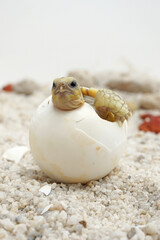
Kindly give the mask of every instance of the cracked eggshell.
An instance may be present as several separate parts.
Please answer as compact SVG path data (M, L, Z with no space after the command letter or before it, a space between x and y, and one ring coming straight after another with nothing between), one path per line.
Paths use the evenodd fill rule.
M125 121L121 128L115 121L114 123L101 119L90 105L86 103L79 108L71 111L64 111L54 108L51 97L49 97L41 103L33 117L30 125L29 136L31 151L35 160L43 171L55 181L69 183L83 183L101 178L108 174L117 164L124 150L127 136L127 122Z

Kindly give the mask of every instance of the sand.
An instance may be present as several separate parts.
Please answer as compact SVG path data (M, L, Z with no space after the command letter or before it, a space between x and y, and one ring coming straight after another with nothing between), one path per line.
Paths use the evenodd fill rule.
M106 240L110 239L119 240L132 239L143 240L160 239L160 134L148 133L138 131L138 125L141 121L138 115L144 111L137 110L133 116L130 126L127 147L117 167L106 177L98 181L94 181L87 185L55 183L41 171L33 159L30 151L26 153L22 159L18 163L4 159L2 156L5 151L15 146L29 146L28 139L28 128L31 117L37 107L48 95L43 91L37 91L32 96L27 96L10 93L0 92L0 171L0 239L33 240L45 239L50 240L58 239L69 240L97 240L101 239ZM51 187L50 193L46 195L38 190L45 185ZM152 112L156 114L160 112ZM48 210L44 209L48 206Z

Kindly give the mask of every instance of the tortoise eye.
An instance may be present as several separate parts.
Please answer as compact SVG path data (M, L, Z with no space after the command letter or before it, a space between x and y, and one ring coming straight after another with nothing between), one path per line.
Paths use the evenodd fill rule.
M56 85L54 81L53 84L52 89L55 89L56 87Z
M77 83L74 79L69 85L72 89L73 88L77 87Z

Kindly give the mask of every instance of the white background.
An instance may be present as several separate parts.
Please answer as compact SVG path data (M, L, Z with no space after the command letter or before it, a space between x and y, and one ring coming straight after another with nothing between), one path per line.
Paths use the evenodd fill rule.
M16 81L26 77L34 79L40 82L49 82L56 77L63 76L70 70L77 69L87 69L92 72L96 72L111 69L121 63L127 61L131 62L137 69L154 74L160 78L160 0L55 0L0 0L0 83Z

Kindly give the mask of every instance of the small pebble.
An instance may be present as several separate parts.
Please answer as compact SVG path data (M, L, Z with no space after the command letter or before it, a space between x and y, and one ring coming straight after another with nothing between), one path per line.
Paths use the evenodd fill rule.
M145 228L145 233L149 235L154 235L158 233L157 230L157 226L155 222L151 222L153 223L148 223ZM160 227L160 222L159 225Z
M131 228L129 232L127 234L128 239L131 239L136 233L136 232L135 228Z
M39 87L38 84L31 80L30 80L25 79L21 81L14 84L13 85L13 91L19 94L31 95L32 94L37 90L38 90Z
M6 198L6 193L1 191L0 192L0 201L1 201Z
M10 232L13 231L13 230L15 226L13 223L12 221L11 223L11 220L7 218L5 219L0 220L0 226L6 230Z

